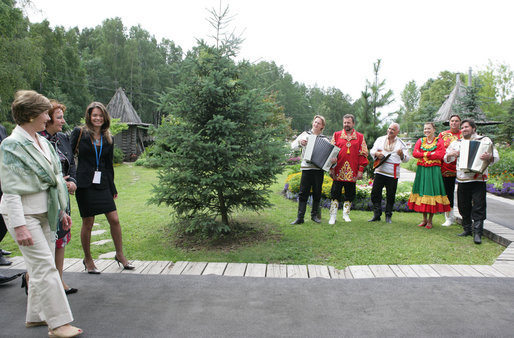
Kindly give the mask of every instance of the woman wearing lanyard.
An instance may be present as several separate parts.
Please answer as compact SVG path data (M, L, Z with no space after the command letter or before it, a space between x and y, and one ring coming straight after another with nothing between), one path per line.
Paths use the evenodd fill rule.
M115 259L125 269L130 270L134 268L124 256L122 245L122 232L114 200L117 196L117 191L114 182L113 157L113 141L109 130L110 124L110 117L104 105L98 102L93 102L87 107L85 117L85 126L74 129L71 135L71 143L72 147L78 155L78 161L76 178L77 182L76 198L82 220L81 241L84 253L83 265L89 274L99 274L91 255L90 248L91 233L96 215L104 213L108 221L116 252Z

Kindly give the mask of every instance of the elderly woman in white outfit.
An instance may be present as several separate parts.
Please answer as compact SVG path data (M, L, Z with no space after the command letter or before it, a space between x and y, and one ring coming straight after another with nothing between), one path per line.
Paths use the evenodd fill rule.
M73 318L55 263L54 256L57 220L60 216L64 227L69 228L72 220L64 211L67 204L67 189L61 173L60 161L54 149L46 139L36 133L45 129L46 122L49 120L48 111L51 107L50 100L36 92L23 90L16 93L12 108L12 114L17 125L10 136L4 140L0 146L0 179L3 195L0 205L0 211L3 215L10 233L19 246L24 258L27 269L31 277L27 302L26 327L48 325L50 337L73 337L81 334L82 330L69 324Z

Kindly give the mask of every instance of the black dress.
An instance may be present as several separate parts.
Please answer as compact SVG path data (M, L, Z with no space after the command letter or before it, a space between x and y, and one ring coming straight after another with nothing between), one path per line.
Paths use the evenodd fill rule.
M93 144L93 139L86 129L83 130L80 140L78 140L80 133L80 128L76 127L70 136L72 149L76 149L77 142L79 143L78 150L78 159L76 179L77 181L77 189L75 194L81 217L89 217L110 212L116 210L116 206L113 198L117 193L114 181L113 156L113 144L108 143L104 136L102 146ZM99 162L98 169L101 173L101 179L99 184L93 183L94 174L97 169L96 157L99 153Z

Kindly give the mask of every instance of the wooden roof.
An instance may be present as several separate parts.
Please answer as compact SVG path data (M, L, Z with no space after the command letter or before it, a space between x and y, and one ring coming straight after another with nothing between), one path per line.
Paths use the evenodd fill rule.
M460 103L461 98L465 96L465 89L460 79L460 74L457 74L456 84L454 88L448 97L438 110L434 119L434 122L448 122L451 115L457 113L453 109L454 105ZM485 122L486 118L484 113L478 106L474 111L474 120L478 122L479 121Z
M134 108L125 94L123 89L121 87L116 90L116 92L106 107L108 111L112 118L119 118L121 122L126 123L130 125L150 125L142 122L138 114Z

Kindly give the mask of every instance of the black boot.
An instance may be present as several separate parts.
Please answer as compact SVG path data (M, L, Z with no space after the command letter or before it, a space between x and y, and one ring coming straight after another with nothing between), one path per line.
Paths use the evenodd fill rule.
M464 231L461 233L457 235L459 236L470 236L472 235L471 224L464 224L463 227Z
M317 223L321 223L321 210L319 202L317 203L315 203L313 202L311 213L311 220Z
M374 216L370 219L369 218L368 222L373 222L382 220L380 218L382 212L381 209L381 205L379 204L374 204L373 207Z
M483 231L483 220L479 221L475 221L473 224L474 232L474 243L477 244L481 244L481 238Z
M290 223L291 225L300 224L304 223L304 217L306 209L307 203L308 202L299 201L298 210L298 212L296 220Z
M392 222L392 215L390 215L386 214L386 223L391 224Z

